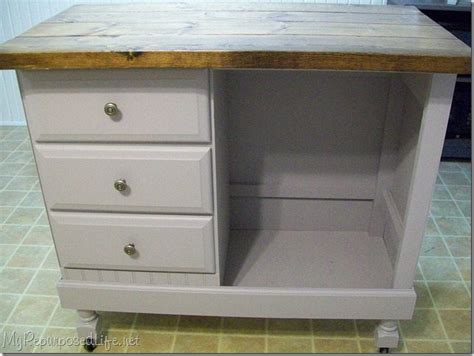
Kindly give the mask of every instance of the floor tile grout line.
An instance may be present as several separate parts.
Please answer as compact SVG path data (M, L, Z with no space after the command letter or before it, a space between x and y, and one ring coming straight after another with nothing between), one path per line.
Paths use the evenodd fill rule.
M433 309L437 317L438 321L440 324L444 335L451 353L454 353L454 351L451 346L449 342L449 338L447 333L442 319L437 308L433 297L430 289L428 284L428 286L427 290L434 307ZM423 268L420 268L420 272L424 279L424 273L422 269Z
M132 337L135 330L136 332L136 325L138 317L138 313L135 313L134 316L130 329L128 336L130 340ZM124 353L128 353L129 344L127 343L125 346ZM125 342L125 340L122 341Z
M46 333L47 329L48 329L53 318L56 312L60 305L60 302L58 298L56 305L53 310L51 314L48 318L47 322L40 337L40 339L43 339ZM38 351L37 350L38 346L35 346L32 352L34 353ZM61 350L61 346L59 346L59 351Z
M453 260L453 263L459 275L460 276L465 288L468 292L469 294L469 289L463 276L460 269L459 268L454 257L451 252L451 251L448 246L444 237L445 236L442 236L442 240L444 243L447 249L449 254ZM458 209L462 212L458 205L454 200L452 195L448 188L448 192L449 196L453 199L454 203ZM467 220L463 214L464 221L470 226L472 225L467 221ZM441 182L446 186L444 181L441 176L440 178ZM437 223L435 219L434 221L435 225L439 228L438 224ZM471 234L472 232L472 226L471 228Z
M25 293L29 288L35 279L41 269L37 268L35 273L32 276L29 282L26 286L22 293L21 292L20 297L15 305L10 312L7 318L6 317L6 322L8 322L11 318L13 316L14 312L25 295ZM39 266L41 266L47 258L49 256L49 252L47 253L46 253L42 261ZM26 237L34 225L32 225L31 229L26 233L22 240L23 241ZM13 256L12 254L8 262L10 261ZM41 215L36 219L40 219ZM2 271L6 268L4 267L3 266ZM6 263L5 266L7 265Z
M177 318L175 329L175 333L174 331L171 347L171 353L175 353L175 349L178 333L179 324L181 319L181 315L178 315Z

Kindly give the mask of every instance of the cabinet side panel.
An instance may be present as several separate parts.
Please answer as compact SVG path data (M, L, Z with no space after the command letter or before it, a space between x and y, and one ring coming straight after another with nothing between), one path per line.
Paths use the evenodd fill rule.
M405 132L406 138L401 143L401 159L400 169L406 169L405 174L396 176L396 186L405 188L393 191L393 195L398 202L402 224L401 236L397 259L395 265L394 288L410 288L413 284L416 269L417 259L419 255L436 178L449 116L456 79L456 75L446 74L433 74L431 80L424 103L420 103L422 107L421 122L406 123L408 128ZM403 166L403 159L413 162L411 170L408 166ZM411 96L412 104L407 100L407 104L414 106L415 95ZM421 94L417 98L424 98ZM404 208L400 209L402 203ZM415 127L420 127L416 131Z
M227 140L227 116L228 105L227 101L226 72L225 71L211 71L210 77L211 85L211 113L213 140L213 165L214 197L214 215L216 246L216 257L218 273L222 284L223 283L225 272L225 265L227 250L229 231L229 182Z

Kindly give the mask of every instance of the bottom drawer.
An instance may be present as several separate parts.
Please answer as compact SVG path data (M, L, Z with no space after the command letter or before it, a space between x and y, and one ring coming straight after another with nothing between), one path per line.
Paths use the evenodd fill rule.
M215 273L215 265L212 217L194 216L175 216L127 214L68 213L64 212L50 212L50 220L56 248L61 266L67 268L79 268L150 271Z

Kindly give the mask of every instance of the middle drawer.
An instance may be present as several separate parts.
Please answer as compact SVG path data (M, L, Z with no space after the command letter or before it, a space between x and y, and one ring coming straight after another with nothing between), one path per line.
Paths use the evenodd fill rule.
M36 159L47 207L52 210L81 210L118 212L183 213L212 214L212 203L211 151L209 147L177 146L114 145L35 144Z

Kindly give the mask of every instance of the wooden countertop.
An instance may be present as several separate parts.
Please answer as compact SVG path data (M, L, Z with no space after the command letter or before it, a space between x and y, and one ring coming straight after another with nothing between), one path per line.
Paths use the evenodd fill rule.
M141 68L265 68L392 71L470 73L470 48L414 7L355 5L336 5L297 3L174 3L103 5L76 5L0 46L0 69Z

